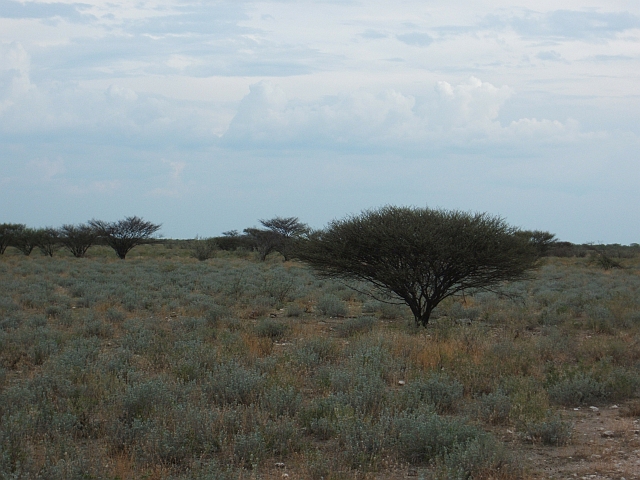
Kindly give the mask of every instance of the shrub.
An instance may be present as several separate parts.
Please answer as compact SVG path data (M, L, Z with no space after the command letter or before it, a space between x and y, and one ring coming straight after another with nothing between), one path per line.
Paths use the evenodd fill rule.
M526 438L534 442L539 442L545 445L556 446L564 445L568 443L571 437L572 427L570 423L562 420L559 416L554 416L544 421L536 422L531 422L527 424L523 432Z
M426 464L452 451L457 447L477 439L485 434L481 430L458 419L446 418L433 413L423 411L410 414L404 414L395 420L395 428L397 432L397 450L401 457L413 464Z
M300 305L296 303L292 303L287 306L285 310L285 315L288 317L299 317L303 315L305 311Z
M233 360L226 363L217 365L208 375L203 385L203 390L209 398L221 405L234 404L243 404L247 405L256 402L261 394L265 383L265 379L262 375L255 371L246 369Z
M255 330L257 337L270 338L273 340L279 340L283 338L289 330L289 326L285 324L268 318L262 320L256 325Z
M328 317L343 317L347 315L348 311L343 301L336 296L331 294L328 294L323 296L319 299L316 307L321 314Z
M233 455L235 463L246 468L253 469L263 460L267 453L268 447L263 435L258 430L250 433L240 433L235 435Z
M127 423L131 424L134 419L143 420L148 419L157 409L171 404L171 394L167 384L161 379L153 379L138 384L130 385L127 389L122 400L122 406L123 410L122 417Z
M359 317L345 320L344 322L337 325L336 330L340 337L347 337L362 333L368 332L372 330L377 321L376 317L365 316L367 317Z
M483 395L478 399L477 410L477 415L484 421L496 425L502 425L508 422L511 411L512 405L510 397L500 389L499 389L494 392Z
M456 411L459 407L463 397L463 393L464 389L461 383L454 379L449 378L446 374L436 374L426 379L419 379L409 383L405 386L402 392L402 402L408 409L416 409L423 403L433 405L438 413L451 413Z
M382 454L389 445L392 439L389 435L390 423L387 418L377 422L373 421L370 417L348 417L340 420L338 424L338 438L341 449L341 455L346 464L351 468L360 469L364 469L373 467L381 460Z
M337 350L335 343L330 338L314 337L304 342L293 351L293 358L295 362L302 366L311 367L331 360L336 356Z
M302 438L300 430L296 423L292 419L286 418L279 418L281 419L271 420L266 423L263 429L263 436L268 452L272 455L281 457L299 451L302 445Z
M263 409L271 415L275 417L284 416L295 416L302 404L302 398L299 392L291 386L286 387L275 385L266 391L262 397L261 402Z
M191 255L195 258L200 261L204 261L214 257L216 252L219 248L215 239L213 238L202 238L196 237L191 243Z
M607 398L607 395L604 384L595 379L591 374L579 373L578 374L560 379L558 382L548 388L549 397L552 402L566 406L573 406L597 403Z
M476 478L493 478L496 473L509 476L506 478L521 478L520 471L511 464L511 460L503 445L495 440L491 435L482 434L468 442L454 445L453 449L444 454L444 458L439 461L434 480L470 480Z

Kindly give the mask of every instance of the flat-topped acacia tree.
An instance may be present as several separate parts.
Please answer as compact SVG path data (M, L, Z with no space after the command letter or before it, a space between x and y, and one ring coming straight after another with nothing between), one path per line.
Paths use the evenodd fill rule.
M507 224L502 218L486 214L436 209L386 206L340 220L334 220L323 230L314 232L298 244L297 257L312 267L322 276L369 282L381 294L398 298L408 305L414 316L417 325L427 326L432 312L441 301L453 295L481 290L495 291L503 282L523 279L537 264L538 250L530 235L523 235L520 230Z
M154 224L136 216L132 216L116 222L107 222L96 220L92 220L88 223L97 233L102 240L113 249L119 258L124 260L128 252L136 246L144 244L153 243L155 240L154 234L161 228L161 224Z

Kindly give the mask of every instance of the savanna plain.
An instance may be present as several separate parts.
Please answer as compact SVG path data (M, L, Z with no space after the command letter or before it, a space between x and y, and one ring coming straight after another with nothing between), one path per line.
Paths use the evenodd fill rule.
M616 262L624 268L607 268L593 256L547 256L528 280L505 285L505 296L486 292L449 299L440 304L427 328L416 327L407 307L382 303L358 292L366 287L316 277L308 267L273 254L260 262L254 252L220 252L204 262L193 258L188 242L166 241L138 247L124 260L118 260L107 247L92 247L86 258L28 256L9 249L0 259L0 479L340 479L416 478L437 479L640 478L640 252L630 246Z

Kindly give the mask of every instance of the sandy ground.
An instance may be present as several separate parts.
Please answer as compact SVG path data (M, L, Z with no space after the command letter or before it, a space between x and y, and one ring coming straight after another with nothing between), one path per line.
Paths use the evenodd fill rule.
M569 445L561 447L547 447L522 444L518 449L524 457L532 478L541 479L608 479L625 480L640 479L640 421L637 416L630 415L630 404L597 408L583 407L579 409L567 409L562 412L564 419L571 421L574 426L572 438Z

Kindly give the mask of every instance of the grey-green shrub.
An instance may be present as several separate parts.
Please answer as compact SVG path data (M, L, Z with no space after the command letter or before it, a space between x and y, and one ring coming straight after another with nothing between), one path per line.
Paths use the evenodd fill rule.
M319 312L323 315L329 317L345 317L348 313L347 307L341 299L335 295L328 294L321 297L318 301L316 307Z
M264 459L268 451L268 447L263 435L258 431L247 433L240 433L235 436L234 441L234 446L233 455L235 463L240 466L251 469L257 467L260 462Z
M202 385L203 390L210 399L221 405L234 404L243 404L247 405L256 402L261 394L265 384L265 380L264 376L254 370L248 369L240 365L236 361L233 360L217 365L207 376Z
M559 416L553 416L543 421L535 422L531 422L526 425L523 432L526 438L534 442L540 442L545 445L557 446L567 444L571 438L572 428L570 423L562 420Z
M481 396L478 400L476 412L481 419L488 423L496 425L503 425L508 422L512 406L510 398L503 390L499 389L495 391Z
M364 317L359 317L347 319L343 322L337 325L335 328L339 337L349 337L358 334L365 333L371 331L377 322L376 317L366 316Z
M281 322L268 318L262 320L256 325L255 330L257 336L265 338L270 338L274 340L280 340L286 335L289 330L289 326Z
M595 379L591 374L585 373L579 373L575 375L562 378L556 383L552 385L548 388L549 398L552 402L566 406L574 406L598 403L606 399L607 395L605 385L601 382Z
M451 413L456 411L460 407L463 398L464 388L462 384L456 380L451 378L445 374L435 374L424 379L417 379L408 383L403 389L400 396L401 401L404 407L411 410L418 408L424 403L434 406L439 413Z
M442 417L434 413L421 411L421 412L401 414L394 422L397 433L397 450L402 458L413 464L426 464L450 452L455 448L477 439L486 434L474 426L470 425L459 419Z

